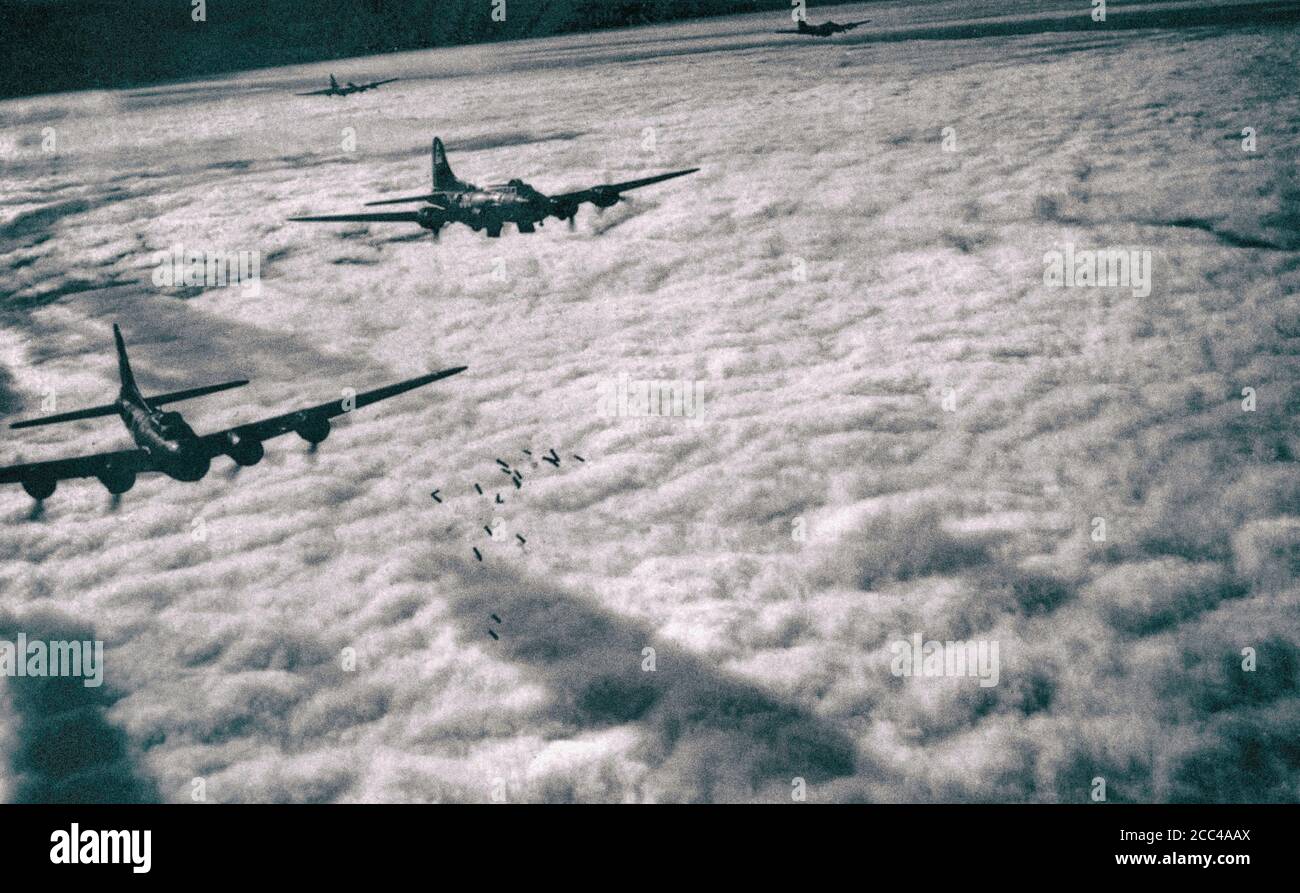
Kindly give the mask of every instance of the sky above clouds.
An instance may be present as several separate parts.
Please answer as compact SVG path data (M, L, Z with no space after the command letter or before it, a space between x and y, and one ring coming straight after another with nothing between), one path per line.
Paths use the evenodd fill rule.
M1179 25L1163 5L1131 6L1092 28L1057 30L1067 6L885 3L835 8L830 17L873 24L823 43L776 35L785 17L766 15L251 72L186 85L4 101L0 257L0 410L27 418L52 387L63 410L110 400L116 387L110 324L122 323L140 383L155 393L247 376L252 386L179 406L199 433L454 365L469 372L345 418L315 453L293 436L269 443L264 463L235 473L223 459L195 486L145 477L115 505L96 481L65 482L39 514L17 486L0 495L0 634L103 639L106 685L1 679L6 799L191 799L195 778L214 802L787 801L800 778L810 801L1087 801L1100 776L1112 801L1296 799L1299 522L1297 347L1299 334L1296 30L1243 3L1231 23ZM484 184L518 176L551 193L698 165L700 173L639 191L628 204L495 241L454 226L436 243L413 227L286 223L290 215L358 211L364 201L426 191L432 136L440 135L459 177ZM1066 247L1149 251L1152 291L1046 287L1043 256ZM894 676L892 642L923 637L998 643L999 683ZM153 287L155 255L174 246L261 253L260 290ZM704 396L699 418L611 418L600 401L621 379L689 382ZM127 445L112 419L8 433L0 449L4 464ZM323 84L331 69L342 80L402 79L346 101L291 95ZM493 459L524 471L516 492ZM553 446L561 467L535 461Z

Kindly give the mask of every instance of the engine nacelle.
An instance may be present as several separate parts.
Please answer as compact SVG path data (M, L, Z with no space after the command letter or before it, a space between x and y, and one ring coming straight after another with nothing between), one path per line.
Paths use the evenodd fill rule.
M329 435L331 428L329 420L324 418L317 417L306 419L295 428L296 433L310 444L315 445L324 441Z
M261 441L250 438L242 438L234 432L230 432L225 437L226 448L225 452L241 467L247 467L255 465L264 458L265 450Z
M117 497L135 486L135 472L105 471L99 478L99 482L104 485L105 490Z
M109 466L98 476L99 480L112 495L120 495L127 492L133 487L136 480L136 475L134 471L129 469L120 469Z
M43 500L52 496L56 489L58 483L56 479L48 477L31 477L22 480L22 487L29 496L37 500Z
M424 207L417 212L418 218L418 225L425 229L430 230L436 233L443 226L443 219L437 216L438 212L433 208L429 207Z
M593 191L592 202L596 207L603 208L608 208L613 206L620 201L620 194L611 190L597 189Z

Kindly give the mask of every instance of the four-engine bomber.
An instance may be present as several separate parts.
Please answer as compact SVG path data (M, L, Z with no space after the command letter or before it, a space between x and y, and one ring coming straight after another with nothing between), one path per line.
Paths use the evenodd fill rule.
M451 168L441 139L435 138L432 144L432 193L370 202L366 206L425 203L425 207L412 211L384 212L293 217L288 219L297 222L391 222L414 223L438 236L442 228L451 223L461 223L494 238L501 236L505 224L514 224L521 233L532 233L550 217L568 221L571 228L581 204L590 203L599 208L611 207L621 201L625 192L697 172L698 168L677 171L636 180L596 186L570 193L547 195L519 179L483 187L458 179Z
M140 473L158 472L185 483L201 480L209 471L213 458L226 454L241 466L255 465L264 457L264 441L293 431L314 446L325 440L332 427L329 419L465 371L466 367L452 368L352 396L202 436L196 434L179 412L159 409L165 404L191 399L247 385L247 379L145 397L136 384L119 327L114 325L120 384L118 399L113 403L11 424L16 429L118 415L137 446L133 449L0 468L0 484L20 483L29 495L38 501L52 496L60 480L95 476L114 496L129 491Z

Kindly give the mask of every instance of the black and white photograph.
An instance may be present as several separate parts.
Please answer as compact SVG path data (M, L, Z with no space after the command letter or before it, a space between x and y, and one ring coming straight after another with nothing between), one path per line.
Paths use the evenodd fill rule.
M525 840L671 815L686 836L774 823L896 828L902 815L1046 834L1056 815L1101 831L1059 843L1071 869L1169 864L1236 878L1300 798L1300 1L1246 0L0 0L0 828L23 827L22 858L52 870L123 878L170 871L191 821L252 838L298 815L332 828L508 823Z

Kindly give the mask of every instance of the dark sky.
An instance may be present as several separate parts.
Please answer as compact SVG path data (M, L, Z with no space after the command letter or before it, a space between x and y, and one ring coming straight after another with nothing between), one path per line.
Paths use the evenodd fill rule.
M492 20L493 0L235 0L212 0L206 4L206 21L194 22L190 0L0 0L0 95L9 96L87 88L123 87L244 69L473 42L531 37L692 17L790 8L789 0L507 0L505 22Z

